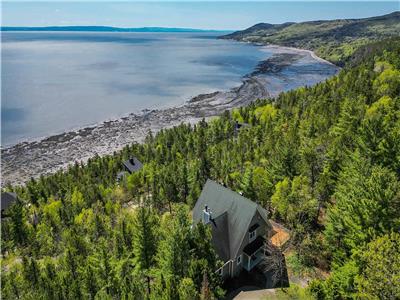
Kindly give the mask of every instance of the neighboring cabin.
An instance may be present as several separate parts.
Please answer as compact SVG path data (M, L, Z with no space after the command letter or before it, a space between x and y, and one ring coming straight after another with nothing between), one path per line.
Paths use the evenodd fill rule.
M122 163L124 170L124 171L119 172L117 175L117 180L118 182L122 180L124 177L126 173L127 173L131 174L140 170L143 166L143 165L136 157L132 157Z
M123 165L125 169L125 171L131 174L134 172L139 171L143 166L141 162L135 157L132 157L127 160L123 162Z
M224 278L232 277L238 275L243 269L250 271L261 262L264 255L264 248L265 236L271 232L272 228L268 220L266 210L256 203L238 194L211 180L208 180L205 185L197 202L193 210L193 220L194 224L201 222L211 225L212 237L212 242L218 257L225 263L222 267L216 271Z
M2 219L6 217L7 217L7 211L11 205L12 206L17 200L17 196L15 193L9 192L2 192L1 195L1 217Z

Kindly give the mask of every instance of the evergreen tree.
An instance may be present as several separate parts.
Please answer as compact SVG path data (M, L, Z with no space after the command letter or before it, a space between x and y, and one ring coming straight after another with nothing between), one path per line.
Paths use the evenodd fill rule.
M368 161L355 154L348 162L346 167L341 173L335 195L336 202L334 206L331 206L328 212L328 220L325 233L333 252L337 263L343 262L348 257L352 254L352 250L363 246L377 236L387 233L393 228L399 228L400 224L400 212L398 208L400 207L400 184L395 174L385 168L378 166L371 166Z
M392 232L374 240L367 245L366 251L360 251L356 256L360 266L360 274L356 277L356 281L360 298L371 299L400 299L400 234Z
M135 256L136 265L139 271L143 272L146 277L147 283L147 289L149 295L151 291L150 286L151 277L150 279L150 270L154 265L157 246L157 235L156 231L157 225L157 219L151 209L144 207L138 207L135 213L133 231L134 235L132 243L133 245L133 252Z
M179 299L182 300L195 300L198 298L198 294L196 290L196 288L193 282L190 278L183 278L180 283L178 291L179 293Z

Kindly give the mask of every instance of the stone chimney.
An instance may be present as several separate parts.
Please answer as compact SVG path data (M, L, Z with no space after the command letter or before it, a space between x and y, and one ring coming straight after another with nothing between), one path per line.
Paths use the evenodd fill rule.
M210 223L212 220L212 214L210 210L207 205L206 205L203 211L203 223L206 224Z

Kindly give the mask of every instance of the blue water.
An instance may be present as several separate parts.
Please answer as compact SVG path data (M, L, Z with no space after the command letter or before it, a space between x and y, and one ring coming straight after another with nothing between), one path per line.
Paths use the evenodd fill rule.
M38 138L93 124L143 110L168 107L182 104L193 96L218 90L226 90L240 84L242 76L252 71L258 62L270 55L259 47L236 42L216 39L216 33L124 33L66 32L2 32L2 114L2 146L8 146L24 140Z

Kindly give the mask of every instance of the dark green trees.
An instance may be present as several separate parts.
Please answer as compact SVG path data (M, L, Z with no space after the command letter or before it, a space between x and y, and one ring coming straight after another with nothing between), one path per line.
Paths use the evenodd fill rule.
M394 228L400 228L400 186L399 181L395 173L385 168L378 166L371 166L369 162L355 154L352 158L348 160L347 165L343 170L340 175L337 188L334 196L335 204L328 210L328 220L325 233L328 242L331 246L335 261L339 264L344 261L356 250L365 245L374 238L387 233Z
M154 265L155 260L155 256L157 248L158 238L157 239L158 224L156 216L150 208L140 206L136 209L134 218L133 223L133 239L132 244L133 252L137 269L146 277L148 294L150 294L151 290L150 285L150 270Z

